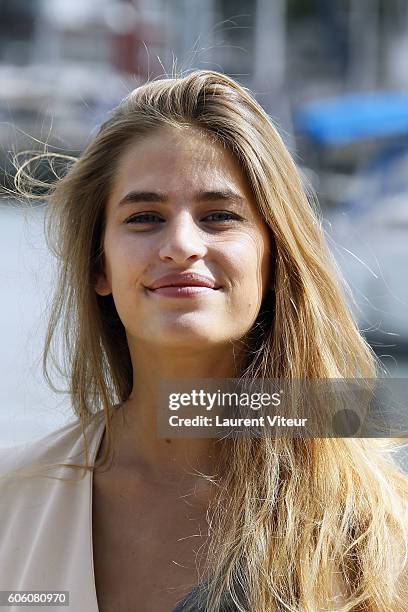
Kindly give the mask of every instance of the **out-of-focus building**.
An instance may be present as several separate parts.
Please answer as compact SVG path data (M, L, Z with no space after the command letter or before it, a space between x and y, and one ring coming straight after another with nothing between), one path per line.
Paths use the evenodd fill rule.
M163 71L160 61L166 43L165 18L158 0L131 2L103 0L34 0L30 3L18 0L13 4L1 1L3 34L0 54L0 164L3 169L3 184L11 186L15 163L13 155L34 149L56 151L68 154L76 154L84 147L106 115L133 87Z
M34 39L33 54L37 61L43 61L46 57L51 63L58 64L69 62L103 65L121 73L128 73L147 78L150 71L157 72L157 55L162 55L165 44L165 21L159 0L139 0L135 2L103 0L41 0L36 21L36 29Z
M8 0L0 0L0 63L25 64L30 62L31 44L35 27L36 16L38 9L40 0L14 0L11 2Z

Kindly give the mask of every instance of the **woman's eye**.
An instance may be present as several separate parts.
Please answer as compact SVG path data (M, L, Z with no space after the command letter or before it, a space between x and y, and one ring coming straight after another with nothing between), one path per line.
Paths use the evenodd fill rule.
M218 212L212 213L206 217L207 219L210 217L219 217L214 221L222 221L233 220L238 219L238 216L232 213L222 211ZM221 218L220 219L220 215L222 217L229 217L229 219Z
M155 218L160 220L158 221L164 221L157 215L153 213L143 213L138 215L134 215L130 217L126 220L126 223L153 223Z

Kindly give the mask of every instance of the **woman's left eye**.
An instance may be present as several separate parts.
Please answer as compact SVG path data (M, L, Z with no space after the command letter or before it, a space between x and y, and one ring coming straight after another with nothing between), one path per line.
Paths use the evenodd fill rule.
M205 218L217 216L225 216L231 218L229 219L221 219L219 218L215 220L217 221L222 221L238 219L240 218L236 215L232 213L221 211L217 212L212 213Z

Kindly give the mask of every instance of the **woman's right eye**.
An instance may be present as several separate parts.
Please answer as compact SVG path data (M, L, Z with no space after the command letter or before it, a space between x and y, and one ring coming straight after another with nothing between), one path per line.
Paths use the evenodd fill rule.
M130 224L137 223L153 223L155 222L151 219L157 218L155 219L159 219L159 221L163 221L163 219L162 219L157 215L153 213L142 213L137 215L133 215L127 219L126 220L125 222Z

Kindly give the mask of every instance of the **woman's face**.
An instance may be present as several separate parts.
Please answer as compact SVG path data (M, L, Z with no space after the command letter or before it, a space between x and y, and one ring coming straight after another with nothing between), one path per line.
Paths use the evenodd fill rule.
M104 270L97 278L95 289L99 295L112 294L118 314L125 328L130 346L142 342L163 346L185 346L189 348L227 343L242 338L251 328L257 317L264 296L269 286L271 240L267 226L258 211L249 186L237 162L229 151L191 127L186 127L180 132L170 128L163 129L127 148L120 160L112 190L107 203L104 242ZM152 284L165 275L187 272L202 275L213 281L214 287L151 289ZM191 279L177 279L188 286Z

